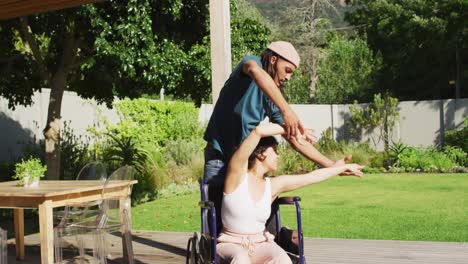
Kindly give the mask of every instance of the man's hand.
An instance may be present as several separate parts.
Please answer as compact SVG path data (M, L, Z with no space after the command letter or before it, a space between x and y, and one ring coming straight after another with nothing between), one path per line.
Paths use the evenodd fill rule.
M314 134L312 129L305 129L304 134L300 134L295 137L295 138L300 145L304 145L308 142L312 144L315 144L316 142L316 138Z
M282 111L282 115L286 132L286 138L289 139L294 136L299 142L299 137L303 134L304 134L305 130L301 122L294 111L290 108L288 106L288 109L283 112Z
M344 172L339 175L341 176L356 176L361 177L362 175L362 167L361 169L355 170L347 170ZM339 160L338 160L334 163L333 167L338 166L342 166L344 165L352 159L352 155L348 155L343 158Z
M343 159L338 160L334 163L333 167L343 166L344 165L352 159L352 155L348 155L342 158Z
M317 141L317 139L315 135L313 134L314 130L312 129L305 129L303 136L305 140L312 144L315 144Z

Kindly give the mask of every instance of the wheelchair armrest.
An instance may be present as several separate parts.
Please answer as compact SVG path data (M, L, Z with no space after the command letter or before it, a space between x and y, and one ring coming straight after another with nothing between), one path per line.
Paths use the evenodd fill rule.
M200 201L198 205L202 208L205 209L211 209L215 207L214 204L214 202L210 201Z
M283 197L279 197L278 200L278 204L291 204L291 205L295 203L297 200L297 202L301 201L301 198L297 196L287 196Z

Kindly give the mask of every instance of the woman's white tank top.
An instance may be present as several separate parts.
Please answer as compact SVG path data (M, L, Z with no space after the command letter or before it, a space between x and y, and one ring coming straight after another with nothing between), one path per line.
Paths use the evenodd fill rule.
M263 196L258 202L254 202L249 192L248 179L248 174L246 173L241 183L233 193L223 195L221 214L223 225L225 229L231 232L242 234L256 234L264 231L266 222L270 216L271 208L271 195L270 178L266 178L265 190Z

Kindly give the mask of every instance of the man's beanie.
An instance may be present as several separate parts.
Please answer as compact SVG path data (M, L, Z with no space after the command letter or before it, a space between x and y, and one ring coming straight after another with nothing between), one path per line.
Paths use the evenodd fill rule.
M299 54L297 52L291 43L284 41L276 41L271 43L270 43L267 48L278 54L280 56L293 64L297 67L299 66L300 60Z

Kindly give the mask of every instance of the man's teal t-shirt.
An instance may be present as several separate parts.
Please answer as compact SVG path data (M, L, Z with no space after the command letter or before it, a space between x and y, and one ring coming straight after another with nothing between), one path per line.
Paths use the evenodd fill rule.
M229 160L235 150L257 125L268 116L271 122L282 124L284 123L283 119L278 108L271 100L257 85L254 80L242 72L243 64L250 60L256 61L259 66L262 67L259 57L253 56L246 56L242 60L236 67L224 85L221 91L205 133L204 138L207 142L212 144L214 148L221 153L226 163Z

